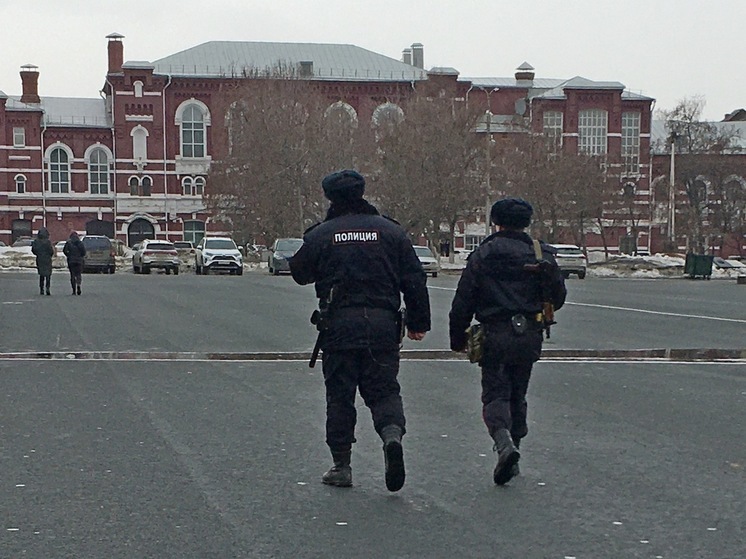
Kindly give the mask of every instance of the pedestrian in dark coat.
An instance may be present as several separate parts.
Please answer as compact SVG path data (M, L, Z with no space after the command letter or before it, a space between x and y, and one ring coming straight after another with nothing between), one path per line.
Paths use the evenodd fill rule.
M543 303L550 303L558 310L564 303L567 292L551 246L531 239L524 231L530 222L532 207L523 199L507 198L494 203L491 212L491 222L499 226L498 232L486 238L470 256L460 279L450 312L450 344L453 351L463 351L467 344L467 330L474 316L482 326L484 334L483 354L479 363L482 370L482 406L483 418L498 453L498 461L493 474L495 484L503 485L519 473L518 466L520 441L528 433L526 396L533 364L540 357L544 327Z
M83 243L78 236L77 232L73 231L64 246L63 252L67 258L67 263L70 276L70 281L73 295L81 295L82 272L86 253L86 249Z
M326 219L305 232L303 245L290 261L290 270L295 281L302 285L313 283L319 300L320 326L320 344L327 401L326 440L335 465L321 477L324 484L342 487L352 486L351 453L356 423L355 397L358 390L365 404L371 411L374 428L383 441L386 486L391 491L399 491L405 480L402 438L405 432L405 418L398 380L401 336L405 328L410 339L421 340L430 329L430 309L425 274L405 230L396 222L383 216L363 198L365 180L357 171L345 170L327 176L322 183L324 194L331 202ZM407 311L405 319L399 312L402 294Z
M36 255L36 265L39 276L39 287L41 295L51 295L50 291L50 287L52 271L52 259L55 254L55 250L49 238L48 230L43 226L38 232L37 237L33 242L31 248L33 254Z

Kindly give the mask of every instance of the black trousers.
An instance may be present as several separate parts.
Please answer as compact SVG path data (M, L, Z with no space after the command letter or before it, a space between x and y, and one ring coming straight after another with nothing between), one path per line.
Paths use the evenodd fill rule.
M526 396L529 384L533 363L515 363L511 364L483 362L482 367L482 389L483 419L491 436L499 429L508 429L515 442L526 436L528 432L527 421L527 405Z
M83 263L69 263L68 267L70 275L70 282L73 290L82 283L82 275Z
M348 452L355 441L354 435L357 417L355 403L356 394L358 390L365 404L371 412L375 430L379 435L384 426L395 424L405 430L405 421L399 383L397 379L399 368L399 350L373 350L372 349L324 350L322 357L326 394L327 409L326 428L326 442L332 452Z
M45 288L48 293L50 289L51 277L51 273L48 275L40 275L39 278L39 284L40 292L44 291L45 290Z

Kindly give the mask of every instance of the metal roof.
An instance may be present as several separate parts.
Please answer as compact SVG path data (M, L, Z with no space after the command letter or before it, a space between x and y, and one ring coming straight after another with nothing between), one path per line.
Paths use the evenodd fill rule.
M153 62L157 74L184 76L223 77L239 77L251 71L266 72L285 66L295 71L301 62L313 62L312 79L343 81L418 81L427 79L426 71L377 53L349 44L210 41Z
M76 98L42 97L39 104L20 103L20 96L9 96L5 109L12 111L44 111L43 123L47 126L62 126L107 128L112 125L106 113L105 101L100 98Z

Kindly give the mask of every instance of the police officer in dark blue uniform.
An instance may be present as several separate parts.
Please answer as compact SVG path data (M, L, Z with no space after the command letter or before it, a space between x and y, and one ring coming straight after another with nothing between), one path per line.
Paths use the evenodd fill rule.
M374 427L383 442L386 487L391 491L398 491L403 486L405 478L402 437L407 430L398 380L401 334L406 327L409 339L422 340L430 327L430 311L425 274L405 230L396 222L379 214L376 208L363 199L365 179L354 170L344 170L329 175L321 181L324 193L331 203L325 220L305 231L303 245L290 261L290 270L295 281L302 285L313 283L319 301L318 324L327 402L326 440L335 465L321 477L325 484L343 487L352 486L351 455L356 419L355 397L358 389L366 405L371 411ZM406 315L400 314L401 293L406 307Z
M498 453L498 461L492 477L496 484L503 485L519 473L518 466L520 441L528 433L526 396L533 364L540 356L545 325L542 303L551 303L556 310L564 304L566 293L564 280L555 261L553 249L544 243L536 244L524 231L530 222L533 207L521 198L506 198L495 203L491 210L491 222L499 226L499 231L487 237L470 256L461 278L451 307L449 327L451 350L464 352L467 342L467 330L474 316L482 326L484 334L483 355L481 361L483 418Z

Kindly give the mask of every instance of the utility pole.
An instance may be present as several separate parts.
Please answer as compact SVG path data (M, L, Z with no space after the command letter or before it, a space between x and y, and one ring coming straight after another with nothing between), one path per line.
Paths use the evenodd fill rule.
M485 222L485 237L491 235L491 225L490 221L491 205L490 195L491 193L491 170L492 166L491 161L491 147L492 141L491 130L492 112L488 109L485 114L485 119L487 124L486 145L485 151L486 159L486 167L487 171L486 180Z
M676 132L672 131L670 136L671 144L670 169L669 182L668 232L668 239L671 249L676 249L675 224L675 143L677 136Z

